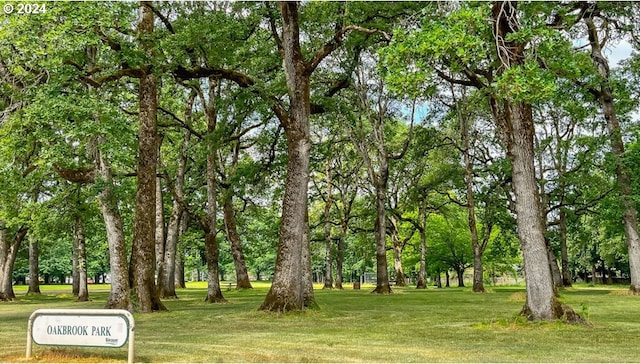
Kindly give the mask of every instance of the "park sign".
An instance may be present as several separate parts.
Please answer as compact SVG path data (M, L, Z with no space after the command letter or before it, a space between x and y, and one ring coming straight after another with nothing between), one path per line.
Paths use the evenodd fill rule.
M120 348L129 342L129 362L133 362L133 344L134 320L131 314L127 310L107 309L41 309L33 312L29 319L27 338L27 358L31 358L32 341L39 345L79 346Z

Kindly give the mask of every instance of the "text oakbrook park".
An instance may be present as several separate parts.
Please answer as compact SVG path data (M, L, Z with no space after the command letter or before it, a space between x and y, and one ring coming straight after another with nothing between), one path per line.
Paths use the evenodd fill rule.
M107 337L111 336L110 329L111 331L111 326L101 326L75 325L48 325L46 331L48 335L73 336L105 336Z

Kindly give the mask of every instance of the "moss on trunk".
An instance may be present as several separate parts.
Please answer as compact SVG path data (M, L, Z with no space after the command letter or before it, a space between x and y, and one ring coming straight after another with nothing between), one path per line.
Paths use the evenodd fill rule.
M390 285L386 284L382 284L384 285L379 285L370 293L375 294L392 294L393 292Z
M640 295L640 286L638 286L631 284L628 291L629 295Z
M227 303L228 301L223 297L221 293L219 294L215 294L209 295L205 298L205 302L210 303Z
M292 295L286 298L280 297L273 295L268 295L265 299L262 304L258 310L265 311L282 313L289 312L300 312L309 309L313 310L315 309L319 309L319 306L315 300L316 299L307 299L303 304L301 309L299 306L296 297Z
M551 309L552 317L548 318L538 317L535 316L526 302L520 313L521 316L525 317L528 321L543 320L552 321L559 320L565 323L570 324L585 324L586 320L577 313L569 306L561 302L554 297L551 303Z

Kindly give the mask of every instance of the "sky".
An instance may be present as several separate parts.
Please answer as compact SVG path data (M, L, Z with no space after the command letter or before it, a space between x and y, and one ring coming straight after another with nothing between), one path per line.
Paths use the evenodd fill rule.
M631 44L624 40L613 47L610 46L606 47L604 55L607 57L611 65L614 66L618 65L620 61L624 60L630 57L632 50Z

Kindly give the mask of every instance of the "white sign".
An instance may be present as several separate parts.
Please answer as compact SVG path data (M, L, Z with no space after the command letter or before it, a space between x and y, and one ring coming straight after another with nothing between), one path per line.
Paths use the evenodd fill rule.
M29 320L27 343L27 358L31 357L31 341L41 345L86 346L99 347L122 347L129 341L129 361L133 361L133 341L134 321L132 315L126 310L105 310L59 309L42 309L34 311Z
M129 332L128 323L124 316L110 316L67 314L50 315L38 315L33 321L32 335L34 342L40 345L57 345L111 347L122 347L127 341Z

